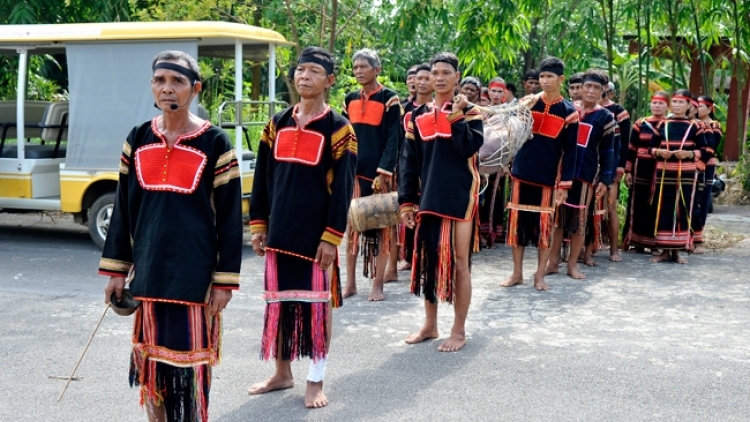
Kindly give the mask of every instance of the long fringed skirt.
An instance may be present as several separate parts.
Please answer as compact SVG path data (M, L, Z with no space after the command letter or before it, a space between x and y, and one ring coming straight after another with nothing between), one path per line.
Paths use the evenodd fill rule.
M206 305L161 302L138 298L144 300L135 313L133 339L129 381L131 386L141 386L141 406L147 401L155 406L164 406L168 421L206 422L208 418L208 405L211 380L211 366L218 364L220 356L221 315L209 316Z
M412 263L411 282L410 291L416 296L424 295L425 299L434 304L439 301L452 304L455 296L456 268L456 249L455 240L456 220L429 214L420 214L416 228L415 247ZM470 249L478 249L478 224L474 224ZM471 262L471 251L466 251L469 258L469 266Z
M557 207L555 215L555 227L564 229L568 233L574 234L577 233L585 233L589 207L594 187L590 184L576 179L573 181L571 189L569 190L567 199L563 205Z
M326 346L328 334L329 302L335 308L341 306L341 295L338 262L334 262L330 281L319 264L307 258L272 249L267 247L266 254L264 299L266 303L263 334L261 346L261 359L266 360L279 358L288 362L303 357L308 357L316 361L327 356Z
M553 188L526 183L511 177L512 182L511 189L511 196L508 206L509 211L507 237L506 243L510 246L532 246L542 249L549 249L551 242L552 233L551 229L554 221Z
M654 231L656 204L654 197L655 186L654 182L656 162L648 153L639 149L638 156L634 164L633 183L630 193L629 206L627 213L627 229L623 237L623 249L627 250L631 246L635 246L649 248L653 247L655 242Z

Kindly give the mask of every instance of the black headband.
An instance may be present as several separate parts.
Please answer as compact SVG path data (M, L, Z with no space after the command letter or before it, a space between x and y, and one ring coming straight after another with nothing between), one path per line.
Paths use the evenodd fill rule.
M330 62L319 57L314 54L305 54L307 55L300 56L297 63L298 65L306 63L314 63L319 65L323 67L327 73L327 75L333 74L333 63Z
M453 67L455 71L458 71L458 68L455 63L452 62L446 58L447 59L437 59L432 62L433 66L435 63L442 62L448 64L452 67Z
M555 74L561 77L564 73L564 68L562 64L563 63L550 63L545 65L539 69L539 73L546 72L550 72Z
M582 83L591 82L601 84L603 89L604 87L607 83L604 79L604 78L599 75L595 74L589 74L585 76L584 77Z
M418 73L416 68L415 68L408 70L407 75L407 76L416 75Z
M174 71L179 73L183 75L189 79L193 85L194 83L201 80L197 73L193 72L191 69L169 62L158 62L154 67L154 71L158 69L166 69Z

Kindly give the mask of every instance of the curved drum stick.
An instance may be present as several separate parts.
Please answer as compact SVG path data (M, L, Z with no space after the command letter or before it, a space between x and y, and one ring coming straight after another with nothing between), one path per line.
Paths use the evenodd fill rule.
M98 329L111 305L109 302L104 309L91 335L86 344L80 357L76 363L74 368L67 381L57 400L59 402L62 398L75 374L76 371L82 361L84 356L92 341Z

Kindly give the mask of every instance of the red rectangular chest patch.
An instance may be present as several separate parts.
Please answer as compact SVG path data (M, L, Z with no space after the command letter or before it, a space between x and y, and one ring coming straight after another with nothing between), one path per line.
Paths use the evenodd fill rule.
M348 116L351 123L359 123L374 126L380 126L385 110L385 105L377 101L366 101L361 99L357 99L350 102L347 109Z
M197 187L207 162L207 156L201 151L190 147L177 144L170 149L163 143L154 143L142 147L137 150L135 155L136 161L136 172L140 184L145 190L160 191L170 191L188 194L193 193Z
M577 145L585 148L588 145L593 127L591 124L587 123L579 122L577 138Z
M440 111L436 112L430 112L422 114L416 117L415 122L420 138L424 141L431 141L438 137L450 138L452 135L450 123L447 118L447 113Z
M558 116L536 111L532 111L533 121L532 131L534 134L538 134L552 138L557 138L557 137L565 126L565 120Z
M304 129L292 128L285 128L278 131L274 147L274 158L279 161L294 162L307 165L316 165L320 162L325 141L325 137L318 132Z

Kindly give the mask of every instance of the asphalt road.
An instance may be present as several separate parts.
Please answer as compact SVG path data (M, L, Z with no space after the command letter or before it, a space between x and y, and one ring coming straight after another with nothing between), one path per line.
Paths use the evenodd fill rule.
M585 269L588 280L573 280L563 276L549 277L550 292L538 293L529 284L504 290L497 285L510 271L510 250L504 247L479 253L473 260L473 300L468 323L469 344L458 353L437 353L438 340L408 347L403 336L419 328L423 317L421 300L408 294L407 273L401 273L401 281L386 285L387 301L379 303L366 302L369 283L360 276L360 295L345 301L344 307L335 312L334 335L325 388L331 402L327 408L309 411L302 406L307 360L293 365L298 382L293 389L250 398L246 387L269 376L274 364L258 360L263 308L260 297L262 260L254 256L248 242L243 250L242 286L225 313L223 361L214 371L210 410L211 420L218 421L631 421L750 421L750 262L741 250L690 256L690 265L651 264L647 255L627 255L623 263L613 264L600 255L598 267ZM55 402L65 382L48 376L68 376L104 307L102 290L106 279L95 274L100 252L89 239L87 231L65 218L0 214L0 363L0 421L146 421L138 402L138 392L126 384L132 319L108 314L77 373L83 379L72 382L62 402ZM750 234L748 211L720 208L712 217L714 224ZM446 336L452 320L452 308L440 306L441 335ZM528 279L536 256L534 250L525 267Z

